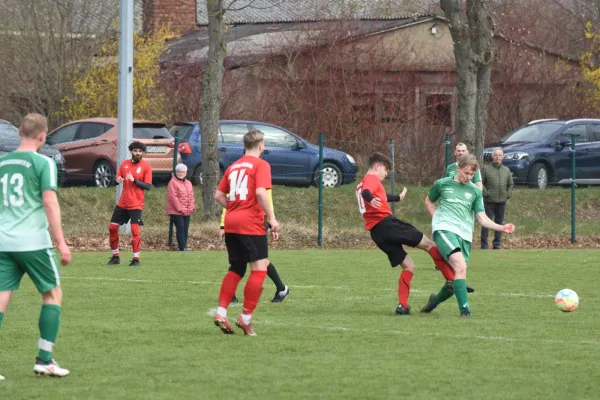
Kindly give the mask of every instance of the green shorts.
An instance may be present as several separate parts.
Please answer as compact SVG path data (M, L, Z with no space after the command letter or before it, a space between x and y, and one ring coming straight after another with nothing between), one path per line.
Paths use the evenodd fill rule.
M39 292L43 293L47 292L53 288L60 285L60 277L57 260L52 248L25 252L0 252L0 291L11 291L19 288L21 279L25 273L30 277Z
M433 234L433 239L439 250L444 259L448 262L448 258L451 253L455 252L456 248L460 250L464 258L466 263L468 263L472 244L453 232L446 231L440 230L442 231L435 231Z

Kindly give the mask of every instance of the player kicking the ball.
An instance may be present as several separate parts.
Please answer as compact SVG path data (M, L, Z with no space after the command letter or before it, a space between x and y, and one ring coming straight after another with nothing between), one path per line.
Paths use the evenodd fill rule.
M454 280L454 271L442 257L435 243L412 225L397 219L392 214L388 202L396 202L404 199L407 191L405 187L400 195L388 195L381 182L385 179L391 166L391 160L384 154L375 151L369 158L369 169L361 182L357 187L356 194L360 211L365 221L365 227L370 233L372 239L379 248L387 255L392 267L401 266L403 270L398 281L398 305L395 312L400 315L410 315L410 309L408 302L411 281L413 276L415 266L413 261L404 250L404 245L415 247L428 252L432 258L436 266L449 281Z

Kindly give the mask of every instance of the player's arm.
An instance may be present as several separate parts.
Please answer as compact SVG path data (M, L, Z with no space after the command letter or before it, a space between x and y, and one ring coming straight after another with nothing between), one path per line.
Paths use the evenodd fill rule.
M121 184L122 183L124 179L123 180L123 175L121 170L121 166L119 166L119 168L115 178L117 184Z
M224 208L228 207L227 206L227 198L226 193L218 189L217 189L214 196L215 201ZM225 210L222 215L222 225L224 224Z
M436 208L434 203L438 200L441 191L440 190L440 184L441 186L440 180L437 180L433 185L425 199L425 207L428 213L433 217Z
M480 174L481 169L479 170L477 170L473 178L473 183L481 190L483 190L483 185L482 181L481 172Z
M144 190L149 191L152 187L152 172L151 167L148 166L145 170L144 176L143 176L142 180L134 179L132 181L136 186Z
M388 202L398 202L403 200L404 199L407 192L407 188L405 186L400 194L387 194L386 192L386 198Z
M257 187L256 190L256 196L259 204L265 213L269 221L275 220L274 209L273 211L272 200L269 199L269 195L268 190L263 187Z
M69 264L71 260L71 254L64 237L62 229L60 208L56 192L53 190L45 190L42 195L43 199L43 204L50 228L50 232L57 244L57 248L61 255L61 260L63 265Z
M506 233L513 233L515 229L515 225L511 224L500 225L495 223L488 217L484 211L475 213L475 215L477 220L482 227L496 231L500 231Z

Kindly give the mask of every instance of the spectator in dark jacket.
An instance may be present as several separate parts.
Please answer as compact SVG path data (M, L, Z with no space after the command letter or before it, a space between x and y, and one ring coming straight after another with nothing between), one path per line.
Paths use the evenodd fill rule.
M481 170L482 181L483 185L483 195L485 211L488 217L495 222L500 225L504 224L504 219L507 200L511 197L514 184L510 169L502 164L504 154L501 149L495 149L492 156L494 161L490 164L485 164ZM481 236L481 249L488 249L488 229L482 227ZM493 249L501 249L501 240L502 232L497 231L494 236L493 245Z
M194 192L191 182L186 178L187 168L183 163L176 166L176 172L169 183L167 190L167 212L175 226L179 251L187 251L187 244L190 216L195 208Z

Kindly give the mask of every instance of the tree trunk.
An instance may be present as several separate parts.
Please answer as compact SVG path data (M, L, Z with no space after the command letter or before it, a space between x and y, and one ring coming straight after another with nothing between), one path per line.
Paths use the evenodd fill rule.
M200 108L201 143L201 157L203 214L206 219L217 219L220 215L221 209L214 199L214 195L220 178L219 156L217 151L218 139L218 123L222 99L222 82L224 71L224 58L226 50L226 44L224 40L224 9L222 0L206 0L209 20L209 46L207 63L202 74L201 83L202 96Z
M492 18L484 0L440 0L441 7L446 17L449 21L450 32L454 43L454 51L456 62L456 70L458 77L458 140L465 143L481 162L482 160L488 116L488 105L491 95L491 66L494 56L493 32L494 28ZM462 20L466 14L467 20Z

